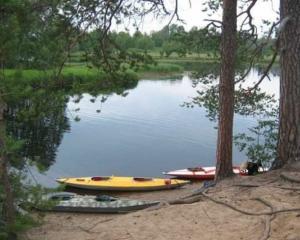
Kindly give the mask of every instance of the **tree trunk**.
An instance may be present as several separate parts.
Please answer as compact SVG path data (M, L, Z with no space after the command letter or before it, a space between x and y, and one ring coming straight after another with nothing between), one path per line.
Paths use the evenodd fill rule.
M8 227L10 229L15 223L15 212L13 194L10 181L9 178L9 169L8 171L9 165L8 160L6 154L4 150L5 143L4 139L5 133L5 126L3 114L6 105L5 104L1 99L1 95L0 98L0 183L3 187L5 195L2 207L3 207L3 219ZM9 229L8 234L8 239L15 239L15 234L11 231Z
M234 87L235 65L237 42L237 0L223 0L223 7L222 33L221 42L221 68L219 90L219 107L220 105L219 113L218 136L216 157L217 159L216 173L215 180L217 181L233 175L232 166L232 145L234 105Z
M3 204L3 219L9 227L9 228L13 226L15 222L15 213L13 197L11 185L9 179L8 171L8 167L7 164L8 164L7 160L5 156L1 156L0 158L1 178L1 182L3 185L5 194L5 198Z
M282 22L280 36L280 48L281 52L280 57L281 72L280 79L280 105L279 128L279 137L277 149L277 158L273 164L273 168L277 168L294 163L300 163L300 1L296 0L280 0L280 17Z

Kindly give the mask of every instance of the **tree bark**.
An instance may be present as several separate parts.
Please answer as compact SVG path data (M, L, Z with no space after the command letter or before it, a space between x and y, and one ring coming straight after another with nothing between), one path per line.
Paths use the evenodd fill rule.
M9 177L9 164L7 156L4 150L5 143L4 139L5 133L5 124L3 115L6 104L1 100L1 95L0 97L0 184L3 185L4 192L5 194L3 204L2 206L3 210L3 219L8 227L8 229L10 229L15 223L15 213L14 202L13 193ZM8 230L8 239L15 239L15 235L12 231Z
M5 194L5 198L3 204L3 219L8 226L9 228L13 226L15 222L15 215L14 202L13 195L8 173L8 165L7 167L8 162L5 156L1 156L0 158L1 178L1 182L3 185Z
M215 181L217 181L233 175L232 166L232 145L234 106L234 87L235 65L237 42L237 0L223 0L223 7L222 31L221 42L221 68L219 90L219 107L220 105L219 113L218 136L216 157L217 161Z
M298 162L300 164L300 1L294 0L280 0L280 16L281 20L280 35L280 63L281 67L280 84L280 105L279 128L279 136L277 148L277 159L274 161L273 168L278 168Z

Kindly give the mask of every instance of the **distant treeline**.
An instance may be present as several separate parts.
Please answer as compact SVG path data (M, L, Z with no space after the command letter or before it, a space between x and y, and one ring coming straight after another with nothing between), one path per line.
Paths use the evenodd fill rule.
M127 32L111 32L110 37L117 47L125 51L132 50L149 52L150 51L157 51L161 57L168 57L174 53L181 57L190 54L211 53L218 49L220 38L220 33L211 29L194 27L189 31L185 31L184 27L174 24L165 27L159 31L154 31L148 34L137 31L132 35ZM77 50L86 51L92 48L97 44L98 32L96 31L92 31L82 40L78 46Z
M183 26L174 24L166 26L159 31L154 31L148 34L137 31L133 34L124 31L120 32L113 31L109 32L104 36L102 30L96 30L89 32L83 32L63 22L57 24L56 19L50 19L46 26L38 16L27 14L21 14L16 23L14 17L8 18L8 23L0 27L6 34L0 35L0 67L3 69L7 68L16 69L37 69L41 70L58 69L59 73L66 62L89 62L94 67L101 69L107 68L111 71L115 71L120 69L120 67L142 64L151 62L150 56L156 58L167 58L171 56L182 57L189 55L195 58L200 58L205 59L210 58L217 59L219 55L220 37L220 32L213 28L203 28L193 27L187 32ZM251 36L244 32L239 32L238 36L239 40L238 56L240 62L249 61L249 48L251 40ZM271 48L273 39L269 42L270 48L263 48L263 56L268 56ZM258 39L258 43L266 39Z
M133 34L124 31L118 32L113 31L109 34L111 40L120 51L133 51L150 53L155 56L160 57L170 57L172 54L181 57L192 54L199 57L204 54L209 57L215 57L219 51L220 41L221 36L220 32L213 28L203 28L193 27L188 31L185 30L183 26L173 24L169 26L166 26L159 31L154 31L148 34L137 31ZM99 37L99 32L95 31L92 31L83 38L77 46L76 51L91 52L91 50L97 46ZM242 58L246 47L249 48L249 42L253 39L244 32L239 32L238 36L239 46L238 56ZM271 40L269 44L270 48L266 47L263 51L263 55L268 56L273 41ZM261 41L266 41L262 37L257 43Z

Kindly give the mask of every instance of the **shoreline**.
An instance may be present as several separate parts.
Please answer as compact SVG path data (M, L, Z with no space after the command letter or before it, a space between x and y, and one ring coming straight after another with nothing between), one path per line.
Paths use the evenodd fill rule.
M189 194L193 191L201 187L202 183L195 183L183 188L174 190L139 193L123 193L123 197L152 200L159 200L164 202L158 207L154 207L133 213L117 215L102 214L46 213L41 226L31 229L25 234L28 239L61 239L68 240L90 239L113 240L122 239L143 240L158 239L165 240L200 239L220 239L224 240L239 239L278 239L298 240L300 235L300 197L299 190L300 184L291 182L280 177L282 169L257 176L236 176L221 182L216 186L206 191L207 197L201 196L197 202L190 204L169 205L167 202ZM272 214L262 214L266 212L291 209ZM300 178L300 172L286 172ZM235 210L229 207L234 206Z

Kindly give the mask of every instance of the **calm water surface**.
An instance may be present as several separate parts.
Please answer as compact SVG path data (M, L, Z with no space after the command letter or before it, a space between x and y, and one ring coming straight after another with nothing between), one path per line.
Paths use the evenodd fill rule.
M101 103L102 96L98 96L94 103L90 101L93 97L86 93L80 103L74 103L74 98L71 98L68 104L68 116L71 122L71 130L65 133L61 144L58 149L56 161L44 175L38 175L38 180L43 184L49 186L55 186L55 178L63 176L121 175L126 176L162 176L161 171L183 168L200 165L206 166L215 164L216 139L217 132L215 128L216 123L210 121L205 117L206 113L204 109L199 107L191 108L180 107L184 102L189 101L196 95L196 90L192 86L192 80L186 75L179 80L141 80L135 89L129 90L126 97L114 94L110 95L106 101ZM243 131L248 127L255 125L255 119L235 116L235 133ZM262 88L278 96L278 77L272 76L274 82L264 81ZM246 159L245 155L234 148L234 163L238 164ZM247 80L249 84L258 79L258 72L253 70ZM78 122L73 119L78 115L82 119ZM77 113L73 110L80 108Z

